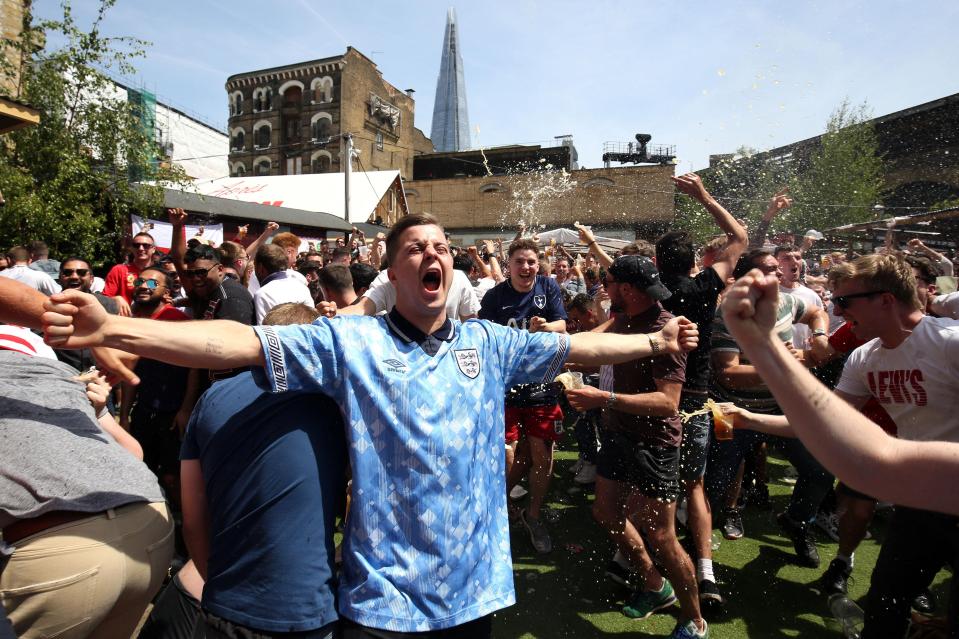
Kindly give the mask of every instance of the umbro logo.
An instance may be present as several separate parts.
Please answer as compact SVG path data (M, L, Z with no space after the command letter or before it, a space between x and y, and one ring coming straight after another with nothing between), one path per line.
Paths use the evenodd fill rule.
M402 373L406 372L407 367L405 363L397 359L387 359L382 362L387 365L387 371L397 373Z

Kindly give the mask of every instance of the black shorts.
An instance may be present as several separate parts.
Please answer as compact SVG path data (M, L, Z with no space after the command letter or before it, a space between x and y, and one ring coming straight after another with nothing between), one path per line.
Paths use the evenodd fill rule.
M341 619L341 628L340 632L342 639L489 639L492 635L492 615L487 615L478 619L450 628L439 630L408 633L376 629L362 626L348 619Z
M679 476L680 447L673 447L648 445L616 433L607 432L602 436L602 446L598 454L597 465L597 472L602 478L627 484L635 488L647 497L671 502L676 500L680 494Z

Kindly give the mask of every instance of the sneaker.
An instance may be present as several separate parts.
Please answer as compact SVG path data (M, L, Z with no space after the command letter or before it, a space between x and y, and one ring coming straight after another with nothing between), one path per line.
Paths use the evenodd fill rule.
M723 535L727 539L733 540L740 539L744 536L744 529L740 511L735 509L728 509L724 511L724 522L722 526Z
M581 469L586 462L584 458L581 457L570 467L569 472L574 475L578 474Z
M847 594L847 583L853 569L843 560L837 558L832 560L820 579L821 589L825 595L842 594Z
M724 601L717 584L713 580L705 579L699 582L698 587L700 606L704 613L716 614L721 611Z
M924 615L930 615L935 612L937 602L935 597L929 589L925 589L912 601L912 609Z
M709 635L709 631L707 623L703 619L703 630L699 631L694 621L690 620L686 622L679 621L670 636L670 639L708 639Z
M674 604L677 600L670 582L664 578L663 586L657 591L641 591L635 594L629 602L623 607L622 611L625 616L635 619L646 619L656 612Z
M551 538L544 524L538 519L534 520L529 518L527 510L523 510L521 514L521 520L529 533L531 542L534 548L538 553L543 554L551 552L552 548Z
M527 495L528 491L521 485L517 484L510 492L509 495L510 499L517 500L521 499Z
M628 588L635 588L637 584L639 576L629 568L614 560L608 562L604 575L608 578L616 583Z
M776 519L785 536L790 539L793 543L799 564L807 567L818 568L820 564L820 559L817 547L807 524L797 524L790 519L785 511L778 515Z
M597 474L597 468L595 464L587 462L584 462L574 478L574 483L581 485L586 485L595 483Z
M839 517L835 512L829 513L820 512L814 521L815 525L831 539L835 542L839 542Z

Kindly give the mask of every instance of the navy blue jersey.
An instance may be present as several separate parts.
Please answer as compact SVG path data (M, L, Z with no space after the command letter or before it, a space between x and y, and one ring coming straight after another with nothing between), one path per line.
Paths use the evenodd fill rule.
M560 319L567 319L560 286L551 278L537 274L532 290L528 292L518 292L512 286L509 280L502 282L490 289L482 299L479 318L489 320L515 329L527 330L531 317L539 316L550 322ZM549 406L557 403L562 392L562 386L558 384L551 384L548 379L546 384L526 384L512 387L508 391L505 404L514 407Z
M534 316L542 317L549 322L567 318L560 287L552 278L537 275L532 289L528 292L518 292L512 286L509 280L500 283L489 290L483 298L479 314L479 319L486 319L502 325L527 330L529 321Z

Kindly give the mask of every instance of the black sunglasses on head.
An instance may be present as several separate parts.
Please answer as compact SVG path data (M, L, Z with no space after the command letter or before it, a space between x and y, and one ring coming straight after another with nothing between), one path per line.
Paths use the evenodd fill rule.
M836 306L842 309L848 309L851 300L859 298L868 298L888 292L883 290L878 290L876 291L872 291L832 297L832 300Z
M75 273L78 277L85 277L89 273L89 269L62 269L61 274L65 276L71 276Z
M219 264L215 264L207 269L200 268L192 269L185 269L183 272L184 275L188 277L204 277L214 268L221 265Z

